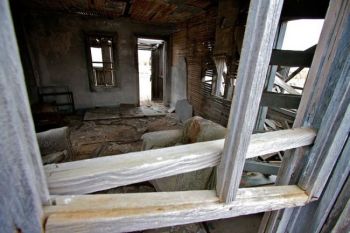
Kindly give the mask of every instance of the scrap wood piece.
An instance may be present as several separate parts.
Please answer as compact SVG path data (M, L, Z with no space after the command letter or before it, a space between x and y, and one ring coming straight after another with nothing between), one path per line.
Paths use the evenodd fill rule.
M286 83L292 79L304 69L306 67L300 67L293 72L284 80Z
M280 78L277 75L275 78L275 84L279 86L289 93L291 94L300 95L300 93L293 88L288 84Z
M267 119L265 119L265 124L266 124L273 129L276 130L277 128L273 120Z
M303 51L288 50L274 49L273 50L271 55L270 64L271 65L277 65L291 67L310 67L312 62L313 57L316 49L317 44Z
M279 165L267 163L265 162L261 162L250 160L246 160L244 167L244 171L251 172L258 172L263 174L276 175L278 174L278 171L280 167Z
M262 160L265 161L268 159L277 155L277 153L269 153L271 154L262 155L258 157Z
M301 99L301 95L300 94L296 95L291 94L287 94L272 92L263 92L261 100L260 105L263 106L278 108L296 109L300 106L299 105Z

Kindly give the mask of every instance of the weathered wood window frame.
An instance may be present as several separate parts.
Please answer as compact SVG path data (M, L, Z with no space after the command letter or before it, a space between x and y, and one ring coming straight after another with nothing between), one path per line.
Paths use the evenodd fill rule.
M5 195L15 206L16 212L10 211L4 215L10 223L8 226L24 232L39 232L43 229L48 232L124 232L211 220L306 205L319 197L330 174L349 131L350 72L348 38L350 27L345 27L350 14L350 0L332 0L326 19L326 24L322 33L326 40L317 47L316 53L302 100L302 104L298 111L297 119L293 129L252 135L258 104L261 97L274 35L282 6L282 0L252 0L247 25L242 52L242 57L239 67L237 85L232 104L227 139L153 150L65 163L42 166L26 94L24 80L7 1L0 2L1 15L6 29L0 30L0 38L7 38L4 44L0 44L2 61L6 62L1 71L7 79L0 79L0 87L7 87L0 94L0 102L5 106L0 123L1 128L5 129L0 142L5 155L0 157L4 169L0 173L2 180L10 181ZM146 180L164 177L218 165L218 180L217 193L213 190L151 193L84 195L91 192ZM238 189L245 159L267 153L312 145L314 143L300 180L291 185L290 179L300 161L308 150L298 149L292 151L283 162L284 166L278 186ZM322 111L326 109L322 124L315 109ZM318 128L316 140L316 131L310 126ZM333 93L337 95L321 95ZM17 216L23 216L23 220Z
M87 56L87 62L89 74L89 82L91 91L105 91L112 88L118 87L118 79L116 75L117 62L116 49L117 37L115 34L105 33L85 33L86 46ZM91 50L95 50L95 53L99 53L99 57L95 61L92 55L93 51Z

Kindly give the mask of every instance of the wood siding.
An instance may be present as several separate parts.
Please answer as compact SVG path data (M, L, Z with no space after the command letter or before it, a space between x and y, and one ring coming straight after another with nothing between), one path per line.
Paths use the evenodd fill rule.
M211 9L209 12L203 15L193 18L187 22L179 25L177 32L172 35L172 47L173 51L172 60L172 65L175 65L181 57L185 57L187 68L187 94L189 102L193 105L194 113L226 126L228 118L230 106L230 101L211 96L211 85L207 84L201 82L203 69L202 68L204 63L208 57L212 57L213 48L215 39L215 32L217 12L216 9Z

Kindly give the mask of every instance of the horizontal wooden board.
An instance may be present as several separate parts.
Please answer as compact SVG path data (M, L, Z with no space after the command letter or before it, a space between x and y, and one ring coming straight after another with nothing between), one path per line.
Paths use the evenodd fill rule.
M257 172L259 172L263 174L277 175L280 167L280 165L270 163L254 161L250 160L246 160L245 163L244 167L244 171Z
M313 46L308 49L304 51L300 51L284 50L274 49L272 52L271 60L270 61L270 65L275 65L291 67L310 67L312 62L313 56L315 52L316 46Z
M298 109L301 98L301 95L288 94L269 92L264 92L262 96L260 105L263 106L273 107L278 108L297 109Z
M45 166L45 170L51 194L84 194L130 184L159 178L188 172L210 167L216 166L219 162L224 143L224 139L211 141L178 146L152 150L103 157L59 164L54 164ZM298 129L293 129L270 132L253 135L248 149L247 158L250 158L266 154L295 148L312 144L316 135L313 129L300 128Z
M280 78L277 76L276 75L274 82L274 83L282 88L287 92L294 95L301 95L301 94L288 84Z
M296 186L275 186L239 189L236 200L229 204L220 203L216 195L215 191L193 191L146 193L122 194L81 195L79 196L53 196L52 198L57 205L45 207L44 210L47 219L45 228L47 233L62 233L69 232L84 233L115 232L113 233L134 231L190 223L237 216L279 209L305 205L307 203L308 197L305 192Z

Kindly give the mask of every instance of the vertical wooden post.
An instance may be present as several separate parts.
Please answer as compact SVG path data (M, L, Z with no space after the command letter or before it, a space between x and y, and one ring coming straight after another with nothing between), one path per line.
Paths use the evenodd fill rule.
M1 24L0 31L0 104L1 108L0 115L0 188L1 192L0 203L0 232L42 232L42 226L41 220L42 214L42 204L48 202L49 196L33 125L26 88L12 21L8 1L0 1L0 20Z
M264 106L260 106L262 107L259 107L259 111L256 123L255 130L259 132L264 131L264 125L266 117L268 111L268 107ZM265 83L265 90L267 91L271 91L273 87L277 70L278 66L277 65L273 65L269 67L266 80ZM279 29L277 33L274 48L277 49L281 49L285 35L286 30L287 26L287 22L284 22L280 24Z
M307 148L302 148L291 151L285 154L277 180L277 185L282 185L299 183L300 186L307 190L311 197L318 198L323 190L329 176L346 140L349 124L347 109L350 101L349 78L349 60L350 48L349 44L350 28L350 0L335 0L330 3L318 45L315 53L296 118L294 123L294 127L300 127L305 126L320 129L314 145L309 154ZM300 213L296 213L293 209L286 209L265 214L263 223L260 227L259 232L286 232L290 222L295 220ZM296 211L299 212L304 208L300 208ZM298 225L303 224L299 222Z
M228 128L229 130L226 138L221 162L218 168L217 193L221 201L228 203L234 200L238 189L244 165L246 153L254 126L263 89L274 40L277 29L282 6L284 0L252 0L250 4L249 13L247 21L240 62L238 70L237 83L231 107Z

